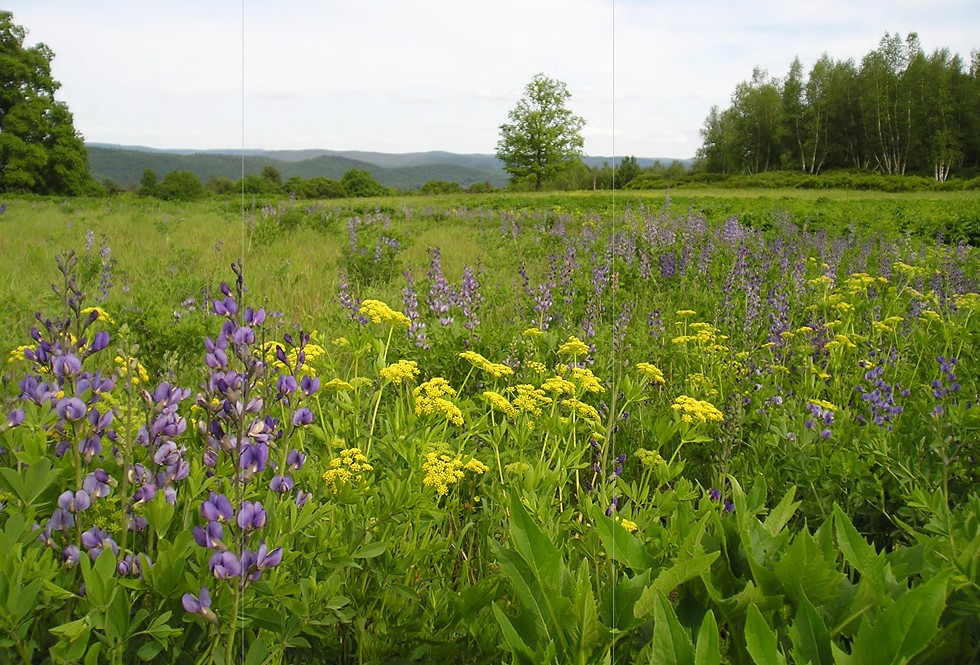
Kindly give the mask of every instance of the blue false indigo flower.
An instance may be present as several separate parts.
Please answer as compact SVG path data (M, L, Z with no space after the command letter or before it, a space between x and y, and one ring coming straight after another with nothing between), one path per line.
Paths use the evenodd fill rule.
M277 382L277 388L281 396L285 396L290 395L298 389L298 385L295 377L291 375L281 375Z
M224 531L221 522L208 522L205 528L196 525L193 529L193 536L195 541L199 546L211 549L216 549L222 551L226 549L223 542Z
M68 513L76 513L81 512L89 508L91 504L91 499L88 493L83 489L73 492L67 490L60 495L58 499L58 506L64 511Z
M302 489L298 489L296 496L294 501L297 508L302 508L312 497L312 493L308 492L304 492Z
M725 499L724 504L724 509L726 512L733 513L735 510L735 504L730 499Z
M314 422L314 415L310 409L306 407L302 407L294 413L292 420L292 424L296 427L308 425Z
M107 348L110 341L110 337L108 333L104 331L99 331L94 337L92 342L86 354L91 354ZM95 311L92 313L98 315Z
M16 427L23 423L25 419L25 410L17 408L10 411L7 418L7 427L9 428Z
M240 459L240 467L250 477L255 474L264 471L268 462L268 446L264 444L247 444L242 452Z
M219 522L230 521L234 516L234 509L229 499L224 495L211 491L208 499L201 505L201 514L206 520Z
M241 572L241 565L238 559L234 553L227 551L216 551L211 557L209 561L209 569L216 579L227 579L237 577Z
M247 530L251 530L263 528L267 522L267 514L259 501L254 502L244 501L237 517L237 522L240 527Z
M57 402L55 406L55 413L61 418L69 422L73 422L78 421L85 417L86 411L86 405L79 397L64 397Z
M70 567L74 567L80 563L80 551L77 545L67 545L62 552L63 561Z
M320 389L320 379L317 377L311 378L308 376L302 376L300 384L300 389L305 397L309 397Z
M287 475L275 475L270 482L269 486L272 491L284 494L292 491L295 483L291 476Z
M114 554L118 555L118 546L113 539L109 536L107 532L95 526L81 534L81 542L83 547L85 547L93 561L107 548L110 548Z
M82 366L81 360L73 354L69 353L64 355L54 356L52 363L52 369L56 377L62 380L76 375L81 372Z
M722 493L721 493L720 489L714 488L709 491L708 497L713 501L720 501L722 497Z
M107 473L100 468L88 474L83 481L82 489L89 494L91 498L106 498L111 492L111 488L109 484L110 479Z
M211 602L210 594L207 587L202 586L197 597L190 593L185 593L182 597L182 604L185 610L189 613L200 615L212 623L217 624L217 617L210 608Z
M300 470L305 463L306 455L295 449L293 449L288 453L286 462L289 470L296 471Z

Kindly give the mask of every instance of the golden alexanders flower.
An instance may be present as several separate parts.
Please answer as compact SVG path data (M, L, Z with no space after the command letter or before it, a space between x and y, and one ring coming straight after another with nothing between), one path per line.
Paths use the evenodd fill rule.
M403 326L407 328L411 326L411 321L405 314L391 309L388 305L381 301L371 299L362 301L359 311L361 315L366 317L373 323L390 323Z
M598 412L594 407L575 398L569 398L561 402L562 405L567 407L576 413L585 418L594 422L598 422L600 420L600 416Z
M109 314L99 307L89 307L81 310L80 315L83 319L94 312L97 314L97 319L111 325L115 323Z
M600 394L605 392L604 388L601 384L599 379L594 375L590 369L579 367L571 367L571 372L572 380L576 382L583 389L588 392Z
M502 412L508 417L513 418L518 415L518 411L514 405L501 394L491 391L484 391L483 396L494 410Z
M416 378L419 374L417 362L409 360L400 360L380 370L380 376L384 379L393 383L399 383Z
M546 395L544 391L530 384L518 384L508 388L508 392L513 392L517 395L512 398L511 402L519 411L536 415L541 414L541 407L552 403L552 399Z
M448 383L444 378L436 377L425 382L414 389L413 394L415 401L415 412L417 416L436 414L441 414L449 422L456 425L463 425L462 414L458 407L446 398L457 396L457 392Z
M364 479L364 474L373 470L373 466L369 464L366 456L357 448L349 448L341 451L338 457L333 459L329 463L329 469L322 474L322 478L327 484L333 494L339 494L346 486L361 483Z
M475 367L486 372L495 378L513 375L513 369L505 365L492 362L480 354L472 351L459 352L459 357L469 362Z
M547 393L553 393L559 395L565 394L574 395L576 391L576 386L572 382L560 377L553 377L543 382L540 389Z
M652 383L664 384L665 382L664 376L661 370L651 363L641 362L636 365L636 369L642 374L651 380Z
M616 516L615 520L627 531L630 533L634 533L638 527L636 523L630 520Z
M477 475L481 475L489 470L487 466L475 458L471 458L465 462L458 456L453 456L442 450L436 450L425 453L422 469L425 473L423 480L423 486L435 488L437 496L444 496L448 493L450 485L454 485L464 477L466 471Z
M690 423L699 422L703 423L716 422L722 422L724 418L722 412L709 402L695 399L685 395L678 396L671 408L681 414L684 421Z
M569 337L568 341L561 345L557 351L558 355L571 355L577 357L583 357L587 356L590 350L588 346L574 335Z

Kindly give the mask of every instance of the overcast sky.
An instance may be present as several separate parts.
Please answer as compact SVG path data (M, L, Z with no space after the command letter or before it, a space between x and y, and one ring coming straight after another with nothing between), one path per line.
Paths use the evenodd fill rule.
M241 148L272 149L315 148L393 152L439 150L493 154L501 125L535 73L564 81L572 95L568 107L586 119L585 150L588 155L692 158L700 144L699 130L712 105L726 106L737 83L749 79L755 65L782 77L798 55L807 71L824 51L836 59L859 58L875 48L885 32L918 32L925 52L944 46L968 60L973 49L980 48L980 2L976 0L402 0L245 0L195 0L6 0L3 5L28 32L28 43L44 42L56 53L52 72L63 85L58 95L74 113L76 127L87 141L143 145L161 148Z

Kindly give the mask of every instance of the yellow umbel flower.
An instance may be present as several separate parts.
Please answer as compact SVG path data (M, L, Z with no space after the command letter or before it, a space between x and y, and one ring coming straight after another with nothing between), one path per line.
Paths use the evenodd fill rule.
M577 382L581 388L588 392L600 394L606 391L598 379L589 368L573 367L571 373L573 381Z
M322 474L323 479L334 494L340 493L346 485L361 483L364 478L364 473L373 471L373 466L369 464L366 456L357 448L349 448L341 451L338 457L329 461L329 469Z
M97 312L97 319L111 325L114 324L114 320L100 307L89 307L81 310L80 315L83 319L93 312Z
M465 476L464 471L468 471L477 475L481 475L488 471L489 467L474 458L469 459L465 464L458 456L452 456L443 450L435 450L425 454L422 466L425 476L422 481L424 486L434 488L438 496L444 496L448 493L450 485L454 485Z
M530 327L523 331L522 335L529 337L539 337L544 335L543 331L536 327Z
M475 367L486 372L495 378L513 375L513 369L505 365L497 363L493 363L480 354L472 351L459 352L459 357L469 362Z
M323 387L328 390L347 391L353 391L355 387L348 382L338 378L333 378L325 383Z
M697 422L706 423L723 421L723 415L715 406L708 402L695 399L685 395L678 396L671 408L682 414L682 418L685 422L692 423Z
M561 402L562 405L567 407L587 419L597 422L601 419L598 412L594 407L575 398L569 398Z
M634 453L635 456L645 468L653 468L667 464L658 451L651 451L643 448L639 448Z
M540 389L548 393L554 393L558 395L567 394L574 395L576 391L576 386L571 382L560 377L553 377L543 382Z
M517 409L503 396L498 393L491 391L484 391L483 396L489 403L493 409L502 412L508 417L513 418L518 415Z
M683 309L675 312L675 315L682 317L688 317L696 315L696 311L688 309Z
M548 373L547 367L542 362L531 360L524 363L527 368L539 375L544 375Z
M541 406L552 404L552 399L546 395L543 390L530 384L520 384L508 388L508 392L515 392L518 394L512 400L512 404L521 412L537 415L541 414Z
M120 378L124 379L128 378L133 385L138 385L147 383L149 379L148 375L145 369L137 359L132 357L124 358L118 355L114 358L114 362L119 366L117 370Z
M391 309L386 303L376 300L363 300L359 310L360 315L367 317L373 323L390 323L403 326L407 328L411 325L410 319L402 313Z
M569 337L568 341L561 345L557 351L558 355L571 355L577 357L582 357L587 356L590 350L588 346L574 335Z
M636 369L642 374L648 378L654 383L663 384L666 382L662 371L651 363L641 362L636 365Z
M402 381L411 380L417 377L419 374L418 364L414 361L408 360L400 360L380 370L380 376L384 379L393 383L401 383Z
M636 523L630 520L616 516L615 520L627 531L630 533L634 533L638 527Z
M444 378L437 377L425 382L414 389L413 394L415 401L415 412L417 416L436 414L441 414L451 423L457 425L463 425L462 414L458 407L448 400L447 397L455 397L457 393Z
M10 351L8 359L8 364L27 360L25 351L33 349L33 347L26 345L19 346Z

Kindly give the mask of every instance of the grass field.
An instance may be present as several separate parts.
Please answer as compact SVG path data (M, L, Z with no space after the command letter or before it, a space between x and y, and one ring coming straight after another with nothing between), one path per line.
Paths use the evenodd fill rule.
M700 190L665 194L594 193L387 198L336 202L248 201L164 203L137 198L10 201L0 223L1 362L0 503L0 657L11 662L432 662L870 662L969 662L980 656L979 370L980 255L969 240L980 216L980 195Z

